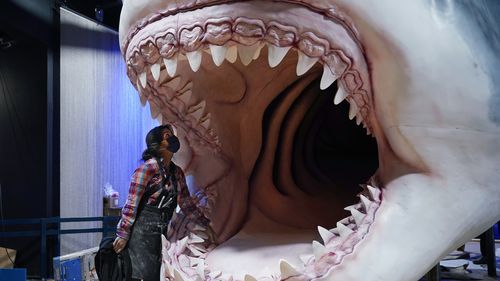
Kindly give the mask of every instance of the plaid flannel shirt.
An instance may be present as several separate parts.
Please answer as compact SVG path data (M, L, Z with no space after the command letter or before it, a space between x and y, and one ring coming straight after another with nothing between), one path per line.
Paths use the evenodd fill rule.
M144 193L149 189L161 183L162 179L158 162L154 159L149 159L136 169L132 176L130 187L126 203L122 209L122 213L121 218L117 226L117 236L128 240L130 235L131 229L135 221L138 210L139 204ZM177 180L178 194L177 201L183 213L191 219L200 221L203 225L208 225L208 221L196 204L196 198L190 196L183 171L176 165L175 178ZM151 195L148 200L147 204L154 206L162 190L159 190ZM166 183L168 189L174 186L169 179Z

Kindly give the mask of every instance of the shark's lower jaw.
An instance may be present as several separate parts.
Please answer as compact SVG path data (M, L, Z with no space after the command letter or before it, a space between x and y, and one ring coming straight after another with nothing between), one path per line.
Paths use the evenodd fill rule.
M231 9L205 7L159 19L135 32L126 49L127 73L139 92L142 104L149 102L152 117L174 123L183 146L175 159L185 170L192 193L199 198L199 205L212 222L209 230L180 213L175 217L163 247L164 261L162 271L165 277L178 280L313 280L323 277L342 263L344 257L353 254L368 233L384 200L380 173L391 173L378 168L378 157L384 162L395 155L382 159L391 152L374 116L367 63L352 31L338 18L330 17L297 5L262 2L248 10L251 1L231 4ZM308 27L297 25L297 18L307 19ZM326 33L313 27L326 25L332 28ZM288 15L277 22L276 14ZM235 14L229 16L223 12L229 10ZM238 11L246 11L244 16L238 16ZM377 146L385 148L377 153ZM363 190L355 188L362 183Z

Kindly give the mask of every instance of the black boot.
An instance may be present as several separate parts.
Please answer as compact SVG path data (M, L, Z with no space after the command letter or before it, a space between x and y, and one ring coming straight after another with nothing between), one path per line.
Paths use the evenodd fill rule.
M473 261L474 264L478 265L482 264L486 264L487 262L486 258L483 256L482 257L478 259Z

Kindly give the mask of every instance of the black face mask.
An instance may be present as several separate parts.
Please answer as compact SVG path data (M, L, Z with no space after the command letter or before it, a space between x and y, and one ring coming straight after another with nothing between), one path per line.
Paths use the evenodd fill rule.
M180 143L178 138L174 135L171 136L167 138L168 145L167 150L173 153L176 153L180 148Z

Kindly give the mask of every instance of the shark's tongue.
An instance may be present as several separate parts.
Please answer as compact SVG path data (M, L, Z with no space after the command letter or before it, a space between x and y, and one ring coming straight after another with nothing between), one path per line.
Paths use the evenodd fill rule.
M291 276L297 279L292 280L310 280L324 275L337 265L341 264L343 259L354 252L356 245L362 241L369 231L382 199L381 190L370 185L366 185L365 189L360 196L360 203L344 208L352 214L336 223L337 227L329 230L319 226L315 229L306 229L287 226L271 219L254 206L250 208L247 220L242 229L234 236L207 253L204 257L204 264L209 267L210 275L217 276L224 276L223 280L243 280L247 281L262 280L284 280Z
M317 239L317 231L313 229L307 230L286 226L271 220L255 208L250 209L249 219L241 231L224 243L220 245L208 254L206 262L212 271L221 271L225 274L232 275L235 280L243 280L246 274L258 277L261 276L280 276L279 263L281 258L293 264L303 264L300 258L307 258L312 257L311 241Z

